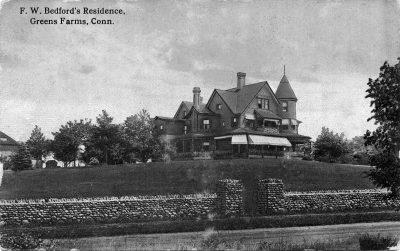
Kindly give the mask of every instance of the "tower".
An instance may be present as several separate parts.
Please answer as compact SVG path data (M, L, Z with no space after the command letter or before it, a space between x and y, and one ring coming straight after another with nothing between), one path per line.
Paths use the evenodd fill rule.
M285 71L285 65L284 68L284 74L280 82L276 92L276 96L280 102L282 106L282 110L281 110L280 114L281 118L286 120L282 121L283 126L286 122L289 127L289 131L296 131L297 133L297 127L298 123L296 115L296 108L297 98L286 76Z

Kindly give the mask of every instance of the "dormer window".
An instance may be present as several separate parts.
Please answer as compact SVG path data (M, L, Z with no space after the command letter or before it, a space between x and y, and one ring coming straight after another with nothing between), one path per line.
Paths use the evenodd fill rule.
M288 111L288 104L285 100L284 102L282 102L283 111L286 112Z
M217 110L221 110L222 108L222 104L217 104L216 107Z
M267 99L262 98L258 98L258 108L263 109L269 109L269 100Z
M185 110L183 113L183 117L186 117L187 113Z
M210 127L210 120L208 119L204 119L203 122L203 129L209 129Z

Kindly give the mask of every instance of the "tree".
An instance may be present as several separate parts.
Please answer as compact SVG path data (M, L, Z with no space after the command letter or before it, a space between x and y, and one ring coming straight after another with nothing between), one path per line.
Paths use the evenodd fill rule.
M27 141L26 144L28 147L31 155L36 161L36 167L38 167L39 163L42 159L43 155L44 155L48 152L49 140L46 140L46 139L41 131L41 128L36 125L35 126L30 137Z
M386 61L380 69L379 77L374 80L370 78L367 84L368 86L366 98L371 99L370 105L372 108L372 115L367 121L374 120L374 123L379 126L372 133L368 130L365 135L366 145L373 145L379 151L371 159L369 163L375 167L367 174L376 186L390 189L392 197L400 195L400 163L398 154L400 139L400 65L399 63L394 66L390 66Z
M124 134L127 142L129 146L129 150L135 153L144 161L152 157L156 157L161 151L163 147L160 138L160 132L156 128L153 121L150 117L150 114L144 109L136 114L132 116L127 117L123 125Z
M30 155L29 150L26 144L24 144L19 147L17 152L11 156L11 166L12 170L16 171L21 170L26 170L32 168L31 156Z
M317 160L332 162L336 161L341 157L348 153L349 151L348 145L343 133L340 135L329 130L329 128L323 127L321 133L316 140L314 144L314 158Z
M51 150L54 152L56 159L60 160L64 162L64 166L67 167L70 162L74 161L74 166L79 152L79 145L86 145L91 136L93 126L90 120L84 119L79 121L69 121L66 125L62 125L58 132L53 132L54 139L51 145Z
M93 129L93 133L88 148L88 155L90 158L95 157L102 163L110 163L114 164L122 162L122 156L125 151L122 127L120 125L112 123L114 119L104 110L102 110L102 114L99 114L96 118L97 123Z

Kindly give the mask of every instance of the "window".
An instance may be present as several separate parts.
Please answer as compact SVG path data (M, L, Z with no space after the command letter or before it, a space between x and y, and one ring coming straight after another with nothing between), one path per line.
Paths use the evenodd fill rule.
M184 134L187 134L187 128L188 128L186 124L184 127Z
M292 130L296 130L296 125L292 125Z
M250 128L254 128L254 120L252 120L246 119L245 121L246 127Z
M160 125L160 130L163 130L164 128L164 126L162 125Z
M185 110L183 113L183 117L186 117L187 113Z
M7 140L7 138L0 138L1 143L2 142L6 142Z
M236 127L237 125L237 118L235 117L231 119L233 120L230 122L232 122L231 125L232 127Z
M276 121L264 120L264 127L273 128L277 128L277 123Z
M288 110L288 104L285 100L285 102L282 102L283 110L285 112L289 111Z
M225 122L223 120L222 125L222 127L225 127Z
M203 122L203 128L205 129L209 129L210 127L210 120L208 119L204 119Z
M282 119L282 128L281 126L282 130L288 130L289 129L289 125L290 123L289 119Z
M222 105L221 104L217 104L216 107L217 110L221 110L222 109Z
M258 98L258 108L263 109L269 109L269 100L267 99L262 98Z

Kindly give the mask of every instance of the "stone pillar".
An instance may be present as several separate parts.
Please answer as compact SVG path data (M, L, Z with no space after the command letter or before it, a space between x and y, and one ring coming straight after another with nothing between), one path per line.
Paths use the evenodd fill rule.
M268 214L274 212L280 212L284 211L284 187L283 183L281 179L265 179L263 180L259 180L258 184L257 195L257 205L258 213L263 215L264 214Z
M239 180L225 179L218 181L216 190L217 196L217 212L221 217L234 216L239 216L243 214L243 185Z

